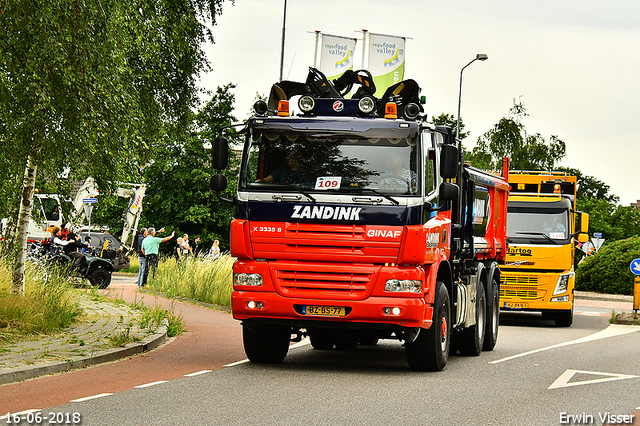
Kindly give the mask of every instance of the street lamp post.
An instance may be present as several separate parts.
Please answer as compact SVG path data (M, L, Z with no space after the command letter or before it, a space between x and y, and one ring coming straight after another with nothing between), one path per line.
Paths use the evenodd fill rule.
M460 127L460 121L461 99L462 84L463 78L463 70L477 60L484 61L489 57L485 54L480 53L476 55L476 57L461 69L460 74L459 94L458 107L457 115L456 132L456 139L459 139Z
M279 82L283 80L283 72L284 58L285 40L286 22L286 18L287 0L284 0L284 7L283 20L282 33L281 48L280 69L280 78Z

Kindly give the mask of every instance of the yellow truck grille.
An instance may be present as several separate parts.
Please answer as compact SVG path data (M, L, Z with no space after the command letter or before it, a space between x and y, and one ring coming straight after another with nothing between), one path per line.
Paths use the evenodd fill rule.
M542 299L547 291L543 289L538 288L539 282L537 275L528 275L524 274L520 275L509 275L505 274L503 277L503 282L500 289L500 299L506 299L517 298L525 300L531 300Z

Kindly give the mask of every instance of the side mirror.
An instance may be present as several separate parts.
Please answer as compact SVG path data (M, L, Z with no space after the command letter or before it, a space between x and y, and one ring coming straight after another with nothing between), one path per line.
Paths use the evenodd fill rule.
M576 225L575 232L578 233L588 233L589 216L587 213L579 212L580 211L576 212Z
M221 136L216 138L213 148L212 153L213 157L212 162L213 168L217 170L221 170L226 168L228 163L228 142L226 138Z
M458 185L452 183L444 182L440 184L439 191L439 197L440 201L451 201L455 200L459 198L460 189L459 189Z
M440 164L440 176L445 179L450 179L456 177L458 173L459 155L459 149L454 145L448 145L444 144L441 149Z
M589 214L577 211L576 214L576 226L575 231L577 235L578 242L585 243L589 241L589 237L587 233L588 232Z
M213 191L217 192L221 192L225 190L227 187L227 177L219 173L214 175L213 175L210 180L210 187Z

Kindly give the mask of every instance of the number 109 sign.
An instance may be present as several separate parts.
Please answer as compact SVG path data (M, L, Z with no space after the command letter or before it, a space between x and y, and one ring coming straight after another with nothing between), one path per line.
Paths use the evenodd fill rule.
M318 190L339 189L341 184L341 177L318 177L316 181L315 188L313 189Z

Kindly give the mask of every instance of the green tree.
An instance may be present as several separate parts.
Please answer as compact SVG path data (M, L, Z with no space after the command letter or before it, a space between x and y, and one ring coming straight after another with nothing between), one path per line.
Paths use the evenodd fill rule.
M209 182L212 174L210 159L211 153L208 147L212 146L217 135L236 120L232 113L234 109L235 96L232 92L234 84L218 88L212 97L194 117L189 127L191 131L187 136L170 140L161 150L157 150L153 163L143 172L148 188L143 211L143 223L158 227L171 224L181 232L201 236L202 245L210 245L214 239L220 239L223 248L229 244L229 222L234 213L234 207L228 204L218 202L216 195L209 189ZM235 168L240 158L232 155L230 169ZM230 179L229 188L235 192L236 182ZM235 132L229 127L227 135L233 139Z
M26 0L6 0L0 8L0 103L1 158L10 160L9 172L24 178L7 179L0 188L14 203L6 209L16 218L17 233L12 292L22 293L26 247L26 234L37 173L49 179L56 179L65 167L72 167L72 177L92 176L103 186L131 175L152 156L154 147L163 142L163 133L179 132L197 101L196 80L208 64L200 45L210 34L201 18L215 24L215 16L220 13L223 0L149 0L137 3L108 0L95 2ZM9 196L18 192L22 197Z
M559 167L558 170L567 172L570 175L576 176L578 185L577 196L578 201L588 198L593 198L611 203L619 203L619 197L610 193L610 186L594 177L583 174L580 170L566 167Z
M502 168L502 157L511 157L511 168L522 170L551 170L566 154L566 147L564 142L554 135L550 137L548 143L540 133L529 134L521 120L528 115L523 103L514 99L514 104L507 117L503 117L493 127L478 139L475 147L467 158L477 168L496 170Z
M623 206L601 199L587 197L579 200L577 205L579 210L589 214L589 229L590 233L597 232L601 232L608 244L614 241L625 239L635 236L640 235L640 211L631 206Z
M435 125L442 126L446 126L451 128L455 135L456 124L457 126L457 121L453 114L442 113L436 117L432 117L430 122ZM460 140L464 140L469 134L469 132L464 132L465 125L464 124L462 118L460 120L460 129L459 136Z

